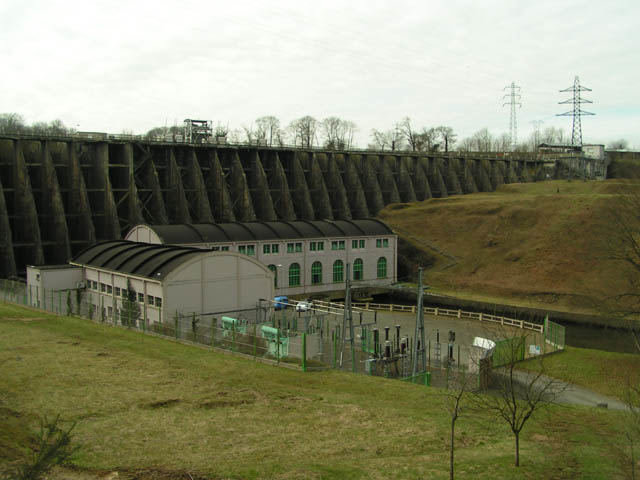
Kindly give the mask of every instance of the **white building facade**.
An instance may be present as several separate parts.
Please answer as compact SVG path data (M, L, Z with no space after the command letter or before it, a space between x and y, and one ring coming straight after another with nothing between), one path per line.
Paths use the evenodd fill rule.
M190 246L215 251L235 252L256 259L274 273L274 283L276 295L303 296L344 290L347 264L350 265L352 284L354 288L387 286L397 281L397 237L385 223L375 219L346 221L235 222L215 224L175 225L137 225L126 235L127 240L157 244Z

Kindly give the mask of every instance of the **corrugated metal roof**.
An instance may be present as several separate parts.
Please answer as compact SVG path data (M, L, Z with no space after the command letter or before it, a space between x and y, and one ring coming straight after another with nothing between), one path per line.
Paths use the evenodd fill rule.
M390 235L394 232L384 223L376 219L362 219L358 220L318 220L312 221L300 220L296 221L254 222L237 222L223 223L164 225L149 225L148 227L156 233L165 244L187 244L237 242L267 240L282 240L308 238Z
M209 251L190 247L181 247L162 245L157 245L119 240L98 243L89 247L82 251L72 259L71 263L91 266L126 273L133 275L161 280L180 265L196 256L210 253Z

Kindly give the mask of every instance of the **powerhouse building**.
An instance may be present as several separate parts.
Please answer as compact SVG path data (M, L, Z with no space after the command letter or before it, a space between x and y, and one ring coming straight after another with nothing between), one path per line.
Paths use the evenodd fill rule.
M140 307L141 317L147 324L170 321L175 313L206 313L226 311L237 311L255 308L260 299L273 298L273 273L265 266L254 258L231 251L213 251L187 247L171 246L117 240L98 243L82 251L66 265L54 266L29 266L27 281L31 302L38 307L48 300L42 293L47 285L56 285L57 290L85 290L85 297L94 318L120 319L128 290L135 291L136 300Z
M277 295L302 296L345 290L346 263L351 264L351 277L354 287L382 287L395 282L397 278L397 237L386 224L376 219L340 220L246 222L164 225L137 225L126 236L126 240L156 244L188 246L219 252L235 252L255 259L272 271L275 290Z

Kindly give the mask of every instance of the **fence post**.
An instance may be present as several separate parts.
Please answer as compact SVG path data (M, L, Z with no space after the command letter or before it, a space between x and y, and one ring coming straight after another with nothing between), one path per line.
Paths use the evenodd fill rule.
M279 366L280 360L280 328L277 328L276 344L277 348L277 363Z
M253 356L256 357L257 355L257 325L258 324L254 323L253 342Z
M479 313L479 321L482 322L483 314L481 313Z
M302 333L302 368L303 372L307 372L306 359L306 333Z
M335 370L336 364L336 339L337 337L335 329L332 332L332 345L333 353L332 358L332 368L334 368Z
M235 323L232 323L232 346L231 350L234 351L235 351L236 334Z
M211 328L210 337L211 347L214 347L215 343L215 337L217 326L217 321L216 317L212 316L211 323Z
M461 309L458 309L457 316L458 319L462 318L461 317Z
M178 340L179 336L178 330L179 322L179 318L177 310L174 318L174 335L176 340Z
M434 313L435 316L438 316L438 307L436 307Z
M51 290L51 295L50 308L51 310L49 311L53 312L54 310L54 292L55 291Z

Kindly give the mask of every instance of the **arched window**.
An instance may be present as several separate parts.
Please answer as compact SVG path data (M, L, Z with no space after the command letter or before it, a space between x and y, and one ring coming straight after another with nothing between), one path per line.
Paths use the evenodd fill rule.
M333 282L335 283L339 283L344 282L344 264L342 260L336 260L333 264Z
M362 259L359 258L354 261L353 266L353 280L363 280L363 263Z
M289 270L289 287L301 286L300 285L300 266L298 263L294 263L290 265Z
M314 285L323 283L322 282L322 266L321 262L317 261L312 264L311 270L311 274L312 284Z
M385 257L380 257L377 262L377 278L386 278L387 276L387 261Z
M278 284L278 276L277 269L276 265L270 264L269 266L268 264L268 269L274 273L274 288L277 288Z

